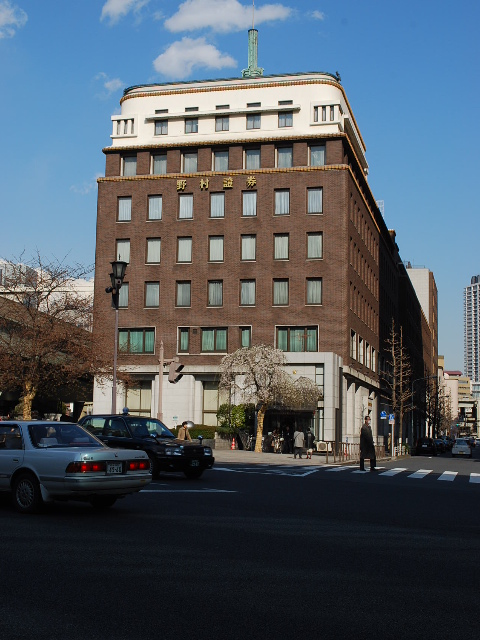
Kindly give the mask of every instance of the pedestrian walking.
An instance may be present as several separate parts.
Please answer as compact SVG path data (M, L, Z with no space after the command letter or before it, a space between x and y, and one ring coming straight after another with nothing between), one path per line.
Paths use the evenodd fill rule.
M370 471L374 471L376 466L376 454L372 431L370 426L371 418L367 415L364 419L364 423L362 424L360 436L360 470L365 471L365 458L370 459Z
M312 456L314 449L315 436L314 435L310 428L307 429L307 430L305 442L306 446L306 457L310 459L312 458Z
M304 446L304 435L303 431L300 431L298 426L294 433L294 457L296 460L297 454L301 460Z
M178 436L177 436L179 440L187 440L191 441L192 440L191 436L189 432L189 428L193 428L195 424L191 421L183 421L182 425L178 430Z

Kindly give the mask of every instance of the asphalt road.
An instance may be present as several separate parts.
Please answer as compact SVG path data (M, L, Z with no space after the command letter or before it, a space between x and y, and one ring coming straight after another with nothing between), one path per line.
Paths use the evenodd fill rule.
M479 638L477 605L480 593L477 563L480 528L480 485L475 474L480 474L480 449L472 460L452 460L448 457L403 459L380 463L376 472L358 473L358 467L330 467L310 461L272 455L253 462L235 452L218 453L216 467L197 481L188 481L180 476L163 476L141 493L118 502L110 512L98 514L85 504L52 504L39 516L16 515L5 497L0 502L2 540L0 592L0 639L97 640L243 639L350 638L466 640Z

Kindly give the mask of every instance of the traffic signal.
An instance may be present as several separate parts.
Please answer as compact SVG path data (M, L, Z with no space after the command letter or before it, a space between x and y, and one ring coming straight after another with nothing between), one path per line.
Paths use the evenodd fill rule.
M173 384L177 383L183 376L181 372L185 366L179 362L177 357L175 360L171 362L169 366L169 370L168 381Z

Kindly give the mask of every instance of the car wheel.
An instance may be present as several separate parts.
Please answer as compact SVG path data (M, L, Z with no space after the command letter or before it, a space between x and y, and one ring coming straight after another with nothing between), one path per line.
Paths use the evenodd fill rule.
M204 470L199 468L195 468L193 469L186 469L184 472L185 476L189 479L196 479L200 478Z
M98 510L102 510L107 509L113 506L117 500L117 496L95 496L90 499L90 503L94 509Z
M160 466L158 461L156 457L152 455L148 454L150 459L151 464L152 478L157 478L160 474Z
M16 478L13 484L13 494L12 496L14 508L19 512L24 513L36 513L40 510L43 503L39 482L33 474L29 473L23 473Z

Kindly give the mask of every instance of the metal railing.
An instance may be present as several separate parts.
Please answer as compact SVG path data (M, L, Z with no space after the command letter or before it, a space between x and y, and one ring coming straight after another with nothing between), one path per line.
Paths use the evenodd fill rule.
M359 443L354 443L330 441L324 441L317 444L317 453L325 453L326 459L326 463L331 462L335 463L340 462L359 461L360 457L360 447ZM385 445L375 445L376 455L377 459L385 457ZM323 447L320 445L326 445Z

